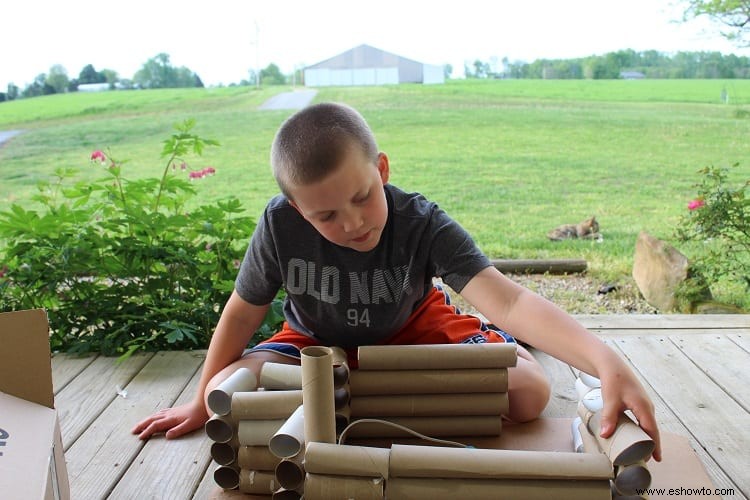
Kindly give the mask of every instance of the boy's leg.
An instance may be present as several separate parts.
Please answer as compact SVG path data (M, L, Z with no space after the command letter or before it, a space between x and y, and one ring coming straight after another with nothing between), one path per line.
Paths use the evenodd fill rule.
M462 314L455 306L451 305L449 296L442 288L436 287L402 328L392 337L388 339L387 344L418 344L508 342L515 342L512 336L501 330L491 328L475 316ZM510 409L508 417L515 422L524 422L537 418L544 409L550 397L551 389L544 369L524 347L517 345L518 358L517 365L509 369L508 382L508 390Z

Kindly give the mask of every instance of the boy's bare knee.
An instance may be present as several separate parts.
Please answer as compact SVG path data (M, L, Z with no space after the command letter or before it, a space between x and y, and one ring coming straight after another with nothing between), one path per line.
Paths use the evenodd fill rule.
M546 375L539 364L519 356L518 365L510 370L509 377L509 418L516 422L528 422L539 417L548 403L551 393L551 387Z

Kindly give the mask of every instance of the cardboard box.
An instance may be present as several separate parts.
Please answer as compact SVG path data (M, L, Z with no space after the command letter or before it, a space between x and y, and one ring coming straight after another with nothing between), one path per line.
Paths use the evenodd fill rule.
M67 500L71 497L57 412L54 408L54 399L50 356L48 319L45 310L30 310L16 312L0 313L0 498Z

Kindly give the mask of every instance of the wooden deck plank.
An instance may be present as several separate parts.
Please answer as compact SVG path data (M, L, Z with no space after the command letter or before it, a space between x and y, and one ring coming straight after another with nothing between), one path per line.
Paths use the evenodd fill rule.
M534 357L543 367L547 375L551 385L551 393L550 400L542 414L543 417L568 417L576 415L576 410L578 399L575 389L575 375L568 365L547 354L542 351L535 349L529 349Z
M655 315L651 314L630 314L626 315L573 315L576 319L588 328L597 329L711 329L750 329L750 314L718 314L714 315L664 314Z
M72 498L81 499L105 498L145 444L129 432L136 421L159 409L172 405L194 374L203 359L191 352L156 353L127 387L128 398L115 398L111 403L66 453Z
M119 363L113 358L101 356L97 358L91 363L61 391L56 395L55 403L61 422L61 430L65 449L69 448L114 399L118 397L117 387L124 388L152 357L154 354L136 354Z
M64 354L56 354L51 359L53 386L53 390L56 395L59 392L97 358L96 355L81 357Z
M637 369L709 454L727 475L731 477L743 495L748 496L750 492L750 456L746 453L750 446L750 436L747 431L750 427L750 414L719 388L674 345L665 337L629 337L615 340L616 345L627 355Z
M738 328L724 329L700 328L689 329L683 328L665 329L659 328L625 329L617 328L588 328L589 331L601 337L648 336L685 335L691 335L714 334L719 333L724 335L731 334L750 336L750 328Z
M706 334L704 335L691 335L669 336L670 340L681 350L716 384L720 387L746 411L750 413L750 376L747 371L750 366L750 354L724 335Z
M118 483L109 498L127 500L149 498L187 499L192 497L204 475L210 461L210 451L211 441L201 429L175 440L167 440L161 435L150 438ZM187 403L195 396L200 378L200 369L198 369L175 403L177 405Z
M738 492L738 487L722 468L718 465L692 434L679 417L669 406L631 360L618 346L615 339L605 338L604 342L611 346L636 374L646 390L654 405L658 425L661 432L670 432L687 437L691 446L703 464L715 487L728 489L733 488ZM743 494L731 497L740 500L747 500Z
M738 334L732 333L734 334L728 334L727 337L739 346L743 348L746 352L750 352L750 334Z

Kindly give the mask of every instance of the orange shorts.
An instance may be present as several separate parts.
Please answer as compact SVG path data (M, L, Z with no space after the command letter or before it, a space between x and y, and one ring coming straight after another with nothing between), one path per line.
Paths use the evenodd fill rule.
M511 335L495 327L490 327L475 316L461 313L456 306L451 305L449 295L437 285L409 318L404 326L392 336L379 344L388 345L449 344L497 342L516 342ZM293 330L284 322L282 329L270 338L252 348L248 351L272 351L287 356L299 359L301 348L320 344L317 340ZM347 350L349 366L354 369L357 365L357 348Z

